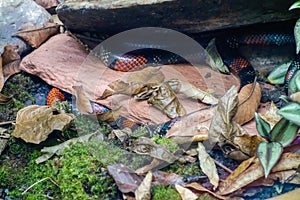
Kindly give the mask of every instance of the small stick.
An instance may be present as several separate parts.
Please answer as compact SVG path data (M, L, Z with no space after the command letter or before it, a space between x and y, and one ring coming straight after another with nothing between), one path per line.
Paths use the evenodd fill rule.
M231 174L234 172L219 162L214 159L213 159L215 163L216 164L222 168L226 171L230 173Z
M6 121L4 122L0 122L0 126L14 123L16 121Z
M54 184L59 187L59 185L53 180L49 177L46 177L36 182L30 186L24 191L22 192L22 196L23 195L29 190L39 183L44 181L48 179Z

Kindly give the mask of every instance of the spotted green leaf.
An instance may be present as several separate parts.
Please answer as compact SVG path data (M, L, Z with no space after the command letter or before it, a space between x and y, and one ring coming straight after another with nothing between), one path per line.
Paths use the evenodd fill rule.
M299 0L295 2L290 6L289 10L300 8L300 1Z
M298 19L294 28L294 33L296 44L296 53L298 54L300 50L300 19ZM300 4L299 0L298 2L297 2L299 6Z
M281 108L277 113L286 119L294 123L299 126L300 126L300 104L296 103L297 102L293 102Z
M256 127L258 132L261 136L269 141L270 139L270 133L271 127L270 129L270 124L264 120L264 119L259 116L259 114L255 113Z
M280 143L274 142L269 143L265 142L262 142L258 145L257 150L257 155L264 170L265 178L267 178L267 177L279 159L283 150L282 146Z
M296 71L294 75L291 79L289 85L290 90L294 92L299 91L300 91L300 71Z
M271 134L272 142L276 142L281 143L282 146L284 147L290 144L295 138L297 134L298 130L299 127L295 124L291 122L284 118L282 118L273 128L271 132Z

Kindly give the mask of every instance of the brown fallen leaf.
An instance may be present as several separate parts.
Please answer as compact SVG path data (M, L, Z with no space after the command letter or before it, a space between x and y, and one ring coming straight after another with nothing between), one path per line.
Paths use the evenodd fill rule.
M153 178L153 174L149 171L142 182L139 186L134 193L135 193L135 196L136 200L150 200L151 198L151 192L150 192L152 180Z
M14 132L11 134L15 137L20 138L27 142L32 143L38 144L43 141L47 139L48 135L54 130L62 131L65 127L69 125L70 123L75 117L72 113L53 114L54 108L46 106L30 105L18 111L16 119L15 128Z
M132 82L139 83L147 84L149 83L158 84L164 82L165 77L163 73L161 72L159 67L147 67L139 71L133 72L128 74L127 81L128 83Z
M168 80L167 82L171 87L174 92L178 93L182 93L189 97L196 99L206 104L216 104L218 103L218 99L208 92L202 90L187 82L182 81L175 79L170 79L172 80Z
M279 110L274 103L275 102L271 102L271 104L269 108L266 112L265 114L260 115L264 120L270 124L271 130L274 127L277 122L281 119L280 115L277 114L278 109Z
M272 198L267 199L270 200L299 200L300 192L300 188L296 188L298 189L295 189L286 193L280 195Z
M205 147L204 146L201 142L198 142L198 156L200 164L200 167L204 174L207 175L208 178L210 182L214 187L214 191L218 186L219 182L219 178L217 169L214 161L209 155L206 151Z
M107 112L100 114L97 115L97 120L103 122L110 123L108 124L115 122L120 116L122 109L121 107L115 110L111 110Z
M117 185L119 190L123 193L135 192L135 191L141 183L143 179L143 176L139 175L138 175L132 170L126 166L125 166L121 164L114 164L116 165L108 166L107 167L109 173L115 181Z
M220 199L224 200L228 198L223 196L222 196L215 193L209 190L198 183L196 182L192 182L194 183L190 183L186 185L185 186L185 187L194 189L195 190L202 192L205 192L210 194L219 199Z
M153 183L154 185L157 184L166 186L178 184L180 185L184 185L184 183L182 179L182 177L177 174L173 173L170 173L158 170L155 170L153 173L154 179Z
M4 81L5 83L3 73L2 60L2 56L0 56L0 92L1 92L4 85Z
M258 82L255 84L249 84L243 87L238 94L239 104L237 112L234 117L233 120L239 124L242 125L254 118L254 114L258 108L260 102L261 96L261 88Z
M11 76L17 73L21 72L20 65L21 60L19 59L20 60L16 60L10 63L5 65L4 67L3 65L3 71L4 81L5 81Z
M59 33L59 27L61 26L55 23L47 22L46 23L33 26L26 26L21 28L15 35L16 36L21 38L27 42L28 44L34 48L37 48L50 37L54 35Z
M222 195L227 195L239 190L244 187L263 177L264 176L264 172L262 167L258 159L253 157L246 160L243 162L236 168L232 174L227 177L224 181L220 183L217 193L217 194ZM300 154L288 153L284 153L281 157L277 164L274 167L271 172L271 174L274 173L298 168L300 161Z
M176 184L175 187L175 188L180 195L182 200L194 200L198 199L198 196L190 190L181 186Z
M298 103L300 103L300 92L295 92L297 93L293 93L290 97L292 100Z
M83 114L91 114L93 113L93 109L89 100L82 86L73 86L74 92L73 92L76 98L75 103L76 101L76 106L79 112Z
M18 53L19 48L18 45L8 45L4 47L4 51L2 55L2 65L4 66L16 60L20 60L20 55Z

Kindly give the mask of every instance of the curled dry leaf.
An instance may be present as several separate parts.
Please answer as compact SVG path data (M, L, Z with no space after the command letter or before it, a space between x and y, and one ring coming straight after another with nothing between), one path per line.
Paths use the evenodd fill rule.
M69 113L59 114L53 114L53 108L46 106L31 105L24 108L18 111L16 119L15 129L12 135L15 137L20 138L27 142L32 143L38 144L43 141L47 139L48 135L54 130L62 131L65 127L69 125L70 123L75 117L74 115Z
M136 200L150 200L151 198L151 192L150 194L151 185L153 177L153 174L149 171L142 182L139 186L135 192L135 196Z
M20 60L16 60L10 63L5 65L4 67L3 65L3 71L4 81L5 81L11 76L17 73L21 72L20 65L21 60L19 59Z
M133 82L137 83L141 83L145 84L150 83L158 84L164 82L165 77L162 72L161 72L159 67L147 67L143 69L142 70L130 73L129 74L127 80L128 83Z
M59 33L59 28L60 26L58 24L49 22L46 22L46 23L33 26L29 26L23 27L14 35L21 38L27 42L28 44L34 48L37 48L50 37L58 33Z
M97 115L97 120L103 122L110 123L108 124L115 122L120 116L122 108L121 107L115 110L111 110L107 112L100 114Z
M246 160L243 162L236 168L232 174L227 177L224 181L220 183L217 193L221 195L227 195L232 193L246 186L264 176L264 172L262 167L258 159L258 158L253 157ZM300 161L300 154L287 153L283 153L281 157L277 164L274 167L271 172L270 176L274 173L298 168Z
M249 84L243 87L238 94L239 104L237 112L233 119L236 122L241 125L242 125L251 120L254 118L254 114L258 108L260 102L261 96L261 88L258 82L254 84Z
M209 141L212 143L217 143L225 154L229 157L236 160L243 160L247 159L252 156L255 155L257 146L262 139L257 136L251 136L244 131L240 125L236 123L233 119L237 111L238 105L237 89L233 86L219 101L216 113L212 119L209 130Z
M3 73L2 60L2 56L0 56L0 92L1 92L4 85L4 81L5 83Z
M83 114L91 114L93 113L93 109L89 100L89 99L84 91L82 86L75 86L71 87L74 89L74 94L76 98L76 106L79 112Z
M203 103L210 104L216 104L218 103L218 99L216 98L211 94L198 88L191 84L187 82L182 81L175 79L170 79L172 80L168 80L167 82L171 87L174 92L179 93L179 92L184 94L187 96L200 101Z
M203 172L209 179L210 183L214 186L214 191L218 186L219 182L219 178L217 169L214 161L209 155L206 151L205 147L204 146L200 141L198 144L198 156L200 163L200 167Z
M175 188L180 195L182 200L194 200L198 199L198 196L190 190L181 186L177 184L176 183Z
M20 55L18 53L19 48L18 45L8 45L4 47L4 51L2 55L2 65L4 66L16 60L20 60Z
M227 198L217 194L209 190L198 183L196 182L192 182L194 183L190 183L185 186L188 188L193 188L191 189L196 190L202 192L206 192L210 194L219 199L223 199L222 200L228 199Z
M2 105L8 103L12 98L12 96L8 96L10 97L4 95L0 93L0 105Z

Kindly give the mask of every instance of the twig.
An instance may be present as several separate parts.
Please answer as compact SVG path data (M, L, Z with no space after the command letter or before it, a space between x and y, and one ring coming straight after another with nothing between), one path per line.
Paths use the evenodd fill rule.
M39 183L44 181L48 179L54 184L58 187L60 186L54 181L54 180L49 177L46 177L36 182L30 186L24 191L22 193L23 196L26 192Z
M231 174L234 172L219 162L214 159L213 159L215 163L216 164L222 168L226 171L230 173Z
M0 126L14 123L16 121L6 121L4 122L0 122Z

